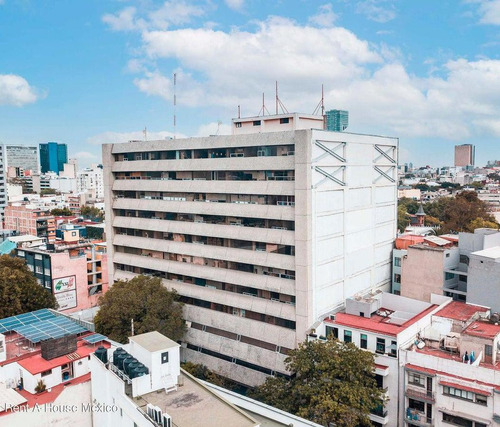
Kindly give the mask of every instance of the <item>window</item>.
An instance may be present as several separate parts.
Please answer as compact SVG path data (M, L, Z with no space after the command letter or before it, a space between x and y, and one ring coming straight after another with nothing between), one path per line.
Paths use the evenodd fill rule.
M280 124L288 124L289 122L289 118L281 118L280 120Z
M420 401L409 398L409 408L412 409L416 410L420 412L425 412L425 403Z
M446 253L446 258L449 258L450 257L450 253Z
M261 125L261 121L259 120L255 121L253 121L253 126L259 126Z
M401 283L401 275L399 274L394 274L394 282L397 283Z
M393 357L396 357L397 355L397 342L395 341L391 341L390 351L389 355Z
M454 279L455 275L455 274L447 272L445 274L445 280L449 280Z
M37 266L39 265L35 266L35 272L41 274L43 274L43 270L42 266Z
M401 258L397 257L395 257L394 260L394 266L397 267L401 267Z
M476 394L476 403L481 404L479 405L487 406L487 396L483 396L483 395Z
M365 349L367 349L367 335L365 334L360 334L360 348Z
M485 356L492 356L492 346L490 345L485 345Z
M348 330L344 330L344 342L352 342L352 332Z
M445 422L458 426L470 427L474 427L473 425L473 421L460 417L449 414L443 413L443 422Z
M237 128L241 128L242 127L242 123L240 122L235 122L235 127Z
M161 363L163 364L168 363L169 359L169 353L167 352L163 352L161 355Z
M409 372L408 375L408 383L414 385L420 386L421 387L425 387L425 377L419 374L413 372Z
M385 339L381 338L377 338L376 348L376 352L379 353L384 354L385 352Z
M459 262L464 264L469 265L469 257L465 255L460 255L460 260Z
M326 326L326 336L328 337L333 334L333 337L336 339L338 339L338 328L334 327Z
M474 401L474 393L456 388L455 387L443 386L443 394L446 395L463 399L471 401Z
M23 257L25 256L25 252L23 251L18 251L18 253L17 253L19 257Z
M52 370L51 369L46 371L41 372L41 377L44 377L52 374Z

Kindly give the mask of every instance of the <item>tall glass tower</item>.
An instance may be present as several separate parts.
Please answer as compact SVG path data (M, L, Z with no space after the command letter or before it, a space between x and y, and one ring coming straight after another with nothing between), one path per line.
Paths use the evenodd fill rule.
M348 111L342 110L330 110L325 112L326 120L326 130L331 131L336 131L340 132L345 130L348 126Z
M67 149L67 145L54 142L48 142L39 144L40 159L41 173L46 173L50 171L54 172L58 174L64 169L64 164L68 162Z

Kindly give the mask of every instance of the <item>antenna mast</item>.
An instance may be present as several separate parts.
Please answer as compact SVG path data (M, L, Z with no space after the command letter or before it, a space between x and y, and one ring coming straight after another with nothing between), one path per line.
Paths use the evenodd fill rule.
M276 115L280 114L279 113L279 106L281 109L283 114L287 114L289 113L287 109L284 105L279 98L278 91L278 83L276 80Z
M174 73L173 76L174 91L173 98L173 117L174 135L174 141L176 138L176 73Z
M322 83L321 90L321 98L319 102L314 110L312 114L315 115L317 115L321 110L321 115L324 116L324 109L325 111L324 102L324 87Z

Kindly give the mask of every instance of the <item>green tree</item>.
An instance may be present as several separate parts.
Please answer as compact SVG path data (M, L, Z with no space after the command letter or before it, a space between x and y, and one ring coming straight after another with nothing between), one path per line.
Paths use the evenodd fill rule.
M80 212L83 217L91 219L104 220L104 212L98 208L90 206L81 206Z
M99 300L100 308L94 319L97 332L101 333L118 342L126 343L128 338L131 334L131 322L133 318L135 334L157 331L176 341L181 339L185 332L186 328L182 315L182 304L178 302L178 294L174 291L170 291L164 287L160 278L139 275L128 281L117 281Z
M419 208L419 202L413 199L403 197L398 201L398 205L403 206L405 207L407 212L410 214L416 214Z
M50 211L50 214L54 216L72 216L73 214L73 212L68 208L55 208Z
M494 181L500 181L500 174L496 173L491 173L487 175L488 178Z
M54 295L44 288L39 285L34 275L27 267L23 259L6 255L0 256L0 318L8 317L44 308L56 308L57 304Z
M408 213L405 206L403 205L398 205L398 224L397 224L399 232L404 232L404 231L409 224L410 223L410 219L408 215Z
M58 191L52 188L43 188L45 189L41 189L40 194L43 195L51 195L58 194Z
M218 386L223 387L227 389L231 389L235 388L235 383L232 381L212 371L206 366L202 364L198 364L190 362L181 363L181 367L192 375L202 380L207 381Z
M472 191L462 191L453 198L449 198L447 203L439 219L443 222L442 231L443 233L464 231L473 233L474 229L475 220L480 219L494 224L499 227L494 218L488 211L487 205L479 199L476 192Z
M468 228L473 231L474 230L478 228L488 228L499 229L499 224L495 222L491 221L484 220L483 218L476 218L469 224Z
M369 412L380 405L384 398L384 391L378 388L375 380L374 354L357 348L353 343L341 342L331 337L326 342L316 341L301 343L298 349L291 351L285 362L288 370L294 374L290 379L279 377L269 377L263 385L256 388L251 394L254 398L322 425L332 424L345 427L370 426Z

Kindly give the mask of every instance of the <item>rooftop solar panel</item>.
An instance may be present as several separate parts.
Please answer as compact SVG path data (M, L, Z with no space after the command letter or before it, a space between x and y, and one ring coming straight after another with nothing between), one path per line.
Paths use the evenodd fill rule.
M107 340L107 337L103 335L99 334L93 334L82 339L85 341L89 343L94 344L101 341L106 340Z
M0 333L7 332L11 331L18 327L30 324L44 320L56 317L50 310L46 309L42 309L33 312L21 314L16 316L13 316L0 320Z
M33 343L37 343L45 339L58 338L68 335L81 333L88 330L70 320L64 317L53 316L55 318L40 321L28 325L18 326L14 328L15 331Z

